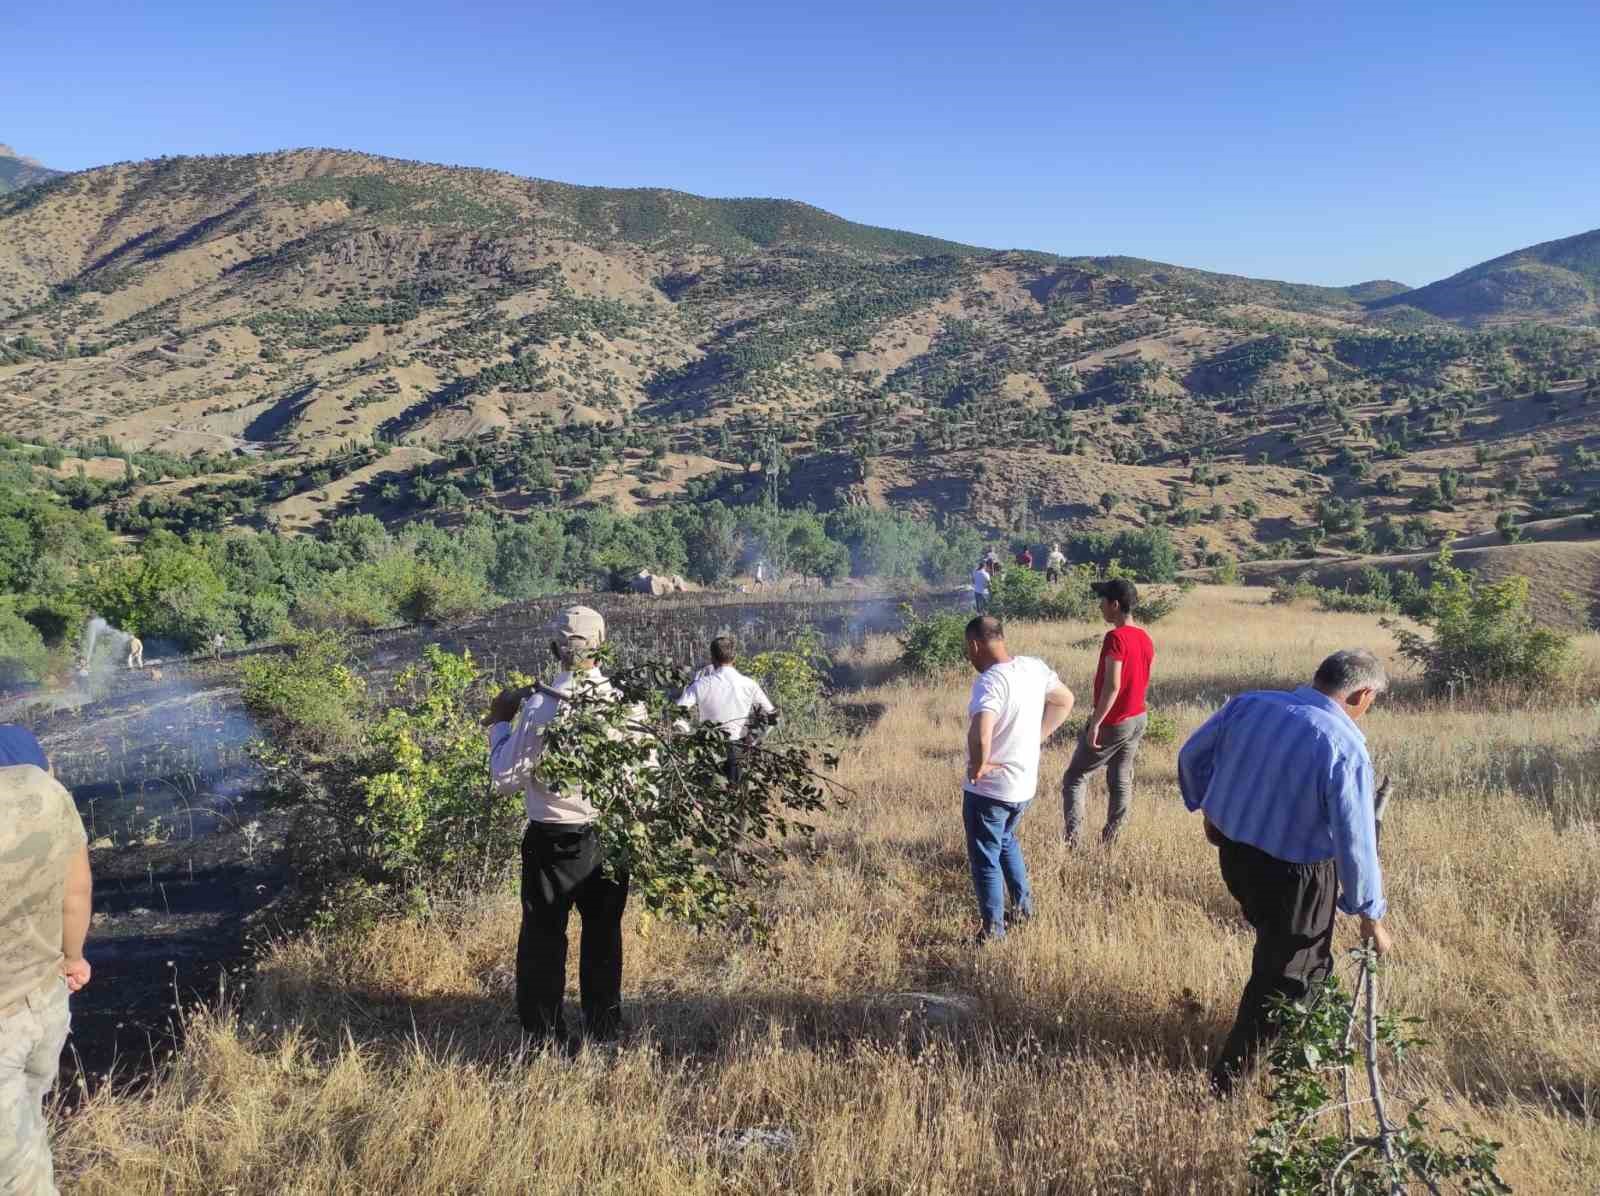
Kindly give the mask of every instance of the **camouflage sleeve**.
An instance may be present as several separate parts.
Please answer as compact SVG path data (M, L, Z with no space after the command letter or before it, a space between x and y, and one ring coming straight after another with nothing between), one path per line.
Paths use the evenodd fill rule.
M70 849L75 851L79 847L87 843L87 834L80 814L71 793L58 781L51 777L49 783L59 804L58 818L62 837Z

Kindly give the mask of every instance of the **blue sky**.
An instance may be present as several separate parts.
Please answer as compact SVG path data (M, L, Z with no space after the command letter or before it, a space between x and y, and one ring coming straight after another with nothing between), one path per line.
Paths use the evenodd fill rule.
M855 219L985 245L1080 253L1124 253L1235 273L1338 285L1384 276L1418 285L1504 251L1600 226L1600 4L1291 0L1268 3L977 4L913 3L509 3L504 0L260 2L75 0L70 5L0 5L0 140L62 169L169 154L334 146L590 184L667 186L706 195L771 195L804 200Z

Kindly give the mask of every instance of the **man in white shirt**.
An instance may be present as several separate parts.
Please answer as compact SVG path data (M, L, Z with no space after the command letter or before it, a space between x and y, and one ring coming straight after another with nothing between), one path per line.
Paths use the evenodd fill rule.
M989 571L989 563L986 559L979 564L972 576L972 584L974 596L974 610L981 615L987 609L988 603L991 575Z
M491 779L497 792L522 791L529 823L522 841L521 924L516 959L518 1014L525 1032L542 1044L569 1046L562 1012L569 914L575 905L581 920L579 985L585 1035L598 1040L614 1040L621 1033L622 919L629 889L626 871L607 877L600 842L592 824L598 813L579 791L554 792L541 783L537 767L544 748L544 730L556 716L565 694L617 701L620 696L596 665L595 654L606 636L603 618L591 608L577 605L561 611L552 624L552 650L564 668L548 686L501 692L488 713Z
M757 681L741 673L735 666L737 648L732 636L718 636L712 640L710 647L710 668L701 672L683 692L677 703L679 707L695 711L701 721L715 723L735 745L747 740L752 717L758 710L767 720L776 721L778 711Z
M982 921L978 943L1002 939L1006 931L1006 898L1009 892L1013 921L1025 920L1033 914L1032 898L1016 828L1036 792L1042 744L1069 718L1075 697L1045 661L1009 654L1000 619L980 614L966 624L965 655L979 675L974 684L968 710L967 763L963 810L968 857Z

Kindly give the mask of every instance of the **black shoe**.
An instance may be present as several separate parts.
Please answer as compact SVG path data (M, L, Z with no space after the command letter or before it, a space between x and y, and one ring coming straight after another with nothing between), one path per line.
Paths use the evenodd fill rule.
M557 1030L531 1030L523 1027L523 1046L525 1051L531 1054L542 1053L568 1058L574 1057L579 1051L582 1042L579 1036L564 1028Z
M613 1047L622 1045L625 1037L625 1026L619 1021L596 1022L592 1027L586 1023L583 1038L587 1044L598 1046Z

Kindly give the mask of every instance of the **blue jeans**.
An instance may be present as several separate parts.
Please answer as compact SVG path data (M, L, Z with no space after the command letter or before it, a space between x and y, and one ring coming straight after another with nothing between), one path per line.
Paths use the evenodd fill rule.
M963 819L965 827L967 851L985 937L999 938L1005 935L1006 896L1008 891L1016 918L1028 918L1033 913L1031 892L1016 829L1030 802L1007 803L964 791Z

